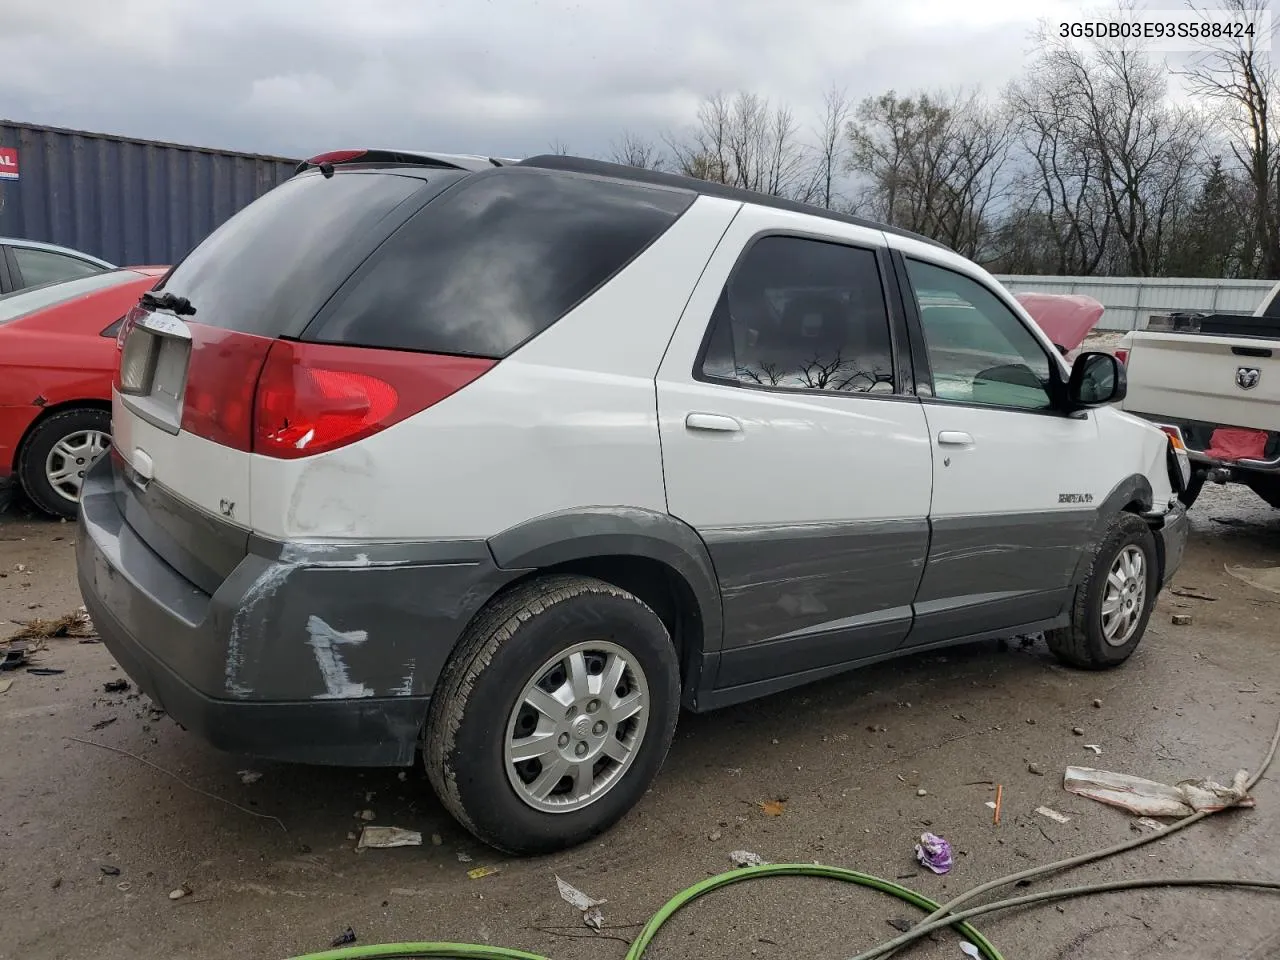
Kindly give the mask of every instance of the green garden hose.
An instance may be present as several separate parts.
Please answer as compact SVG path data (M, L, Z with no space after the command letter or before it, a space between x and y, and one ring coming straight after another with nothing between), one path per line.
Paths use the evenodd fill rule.
M984 883L944 905L891 881L843 868L813 864L771 864L733 870L703 880L679 892L651 917L628 950L625 960L640 960L657 933L679 910L708 893L742 881L781 876L809 876L848 882L891 895L927 913L927 917L908 932L860 954L853 960L870 960L890 954L904 946L945 927L952 927L976 946L984 960L1003 960L1003 956L985 937L967 923L968 918L1008 908L1121 890L1160 887L1217 886L1280 890L1280 882L1214 878L1153 878L1099 883L1036 893L990 903L956 913L952 909L998 887L1103 859L1169 835L1212 815L1206 810L1184 818L1163 831ZM295 957L291 960L370 960L374 958L450 958L454 960L549 960L540 955L514 949L484 945L438 942L408 942L345 947ZM1280 726L1279 722L1265 756L1246 786L1251 790L1266 774L1280 748Z
M815 864L769 864L736 869L703 880L681 891L655 913L631 945L624 960L639 960L657 933L679 910L703 896L721 888L744 881L768 877L791 876L819 877L857 884L895 897L927 913L938 910L940 905L919 893L887 880L848 869ZM373 958L452 958L456 960L549 960L539 955L514 949L482 945L436 942L408 942L345 947L296 957L292 960L369 960ZM985 960L1004 960L1003 955L979 932L961 920L953 924L958 931L976 946Z

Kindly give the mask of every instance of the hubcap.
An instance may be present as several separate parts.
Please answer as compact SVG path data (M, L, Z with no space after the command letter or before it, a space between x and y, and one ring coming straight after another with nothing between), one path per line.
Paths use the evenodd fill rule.
M54 445L47 456L45 465L46 477L54 491L70 502L78 502L85 473L99 456L111 447L109 434L96 430L82 430L66 435Z
M1144 609L1147 589L1145 556L1137 546L1130 545L1123 549L1114 562L1109 573L1101 613L1102 629L1105 640L1112 646L1122 646L1130 640L1137 628Z
M509 781L522 801L538 811L555 813L576 811L596 801L619 782L635 758L647 726L649 699L647 680L635 657L609 641L591 641L571 646L543 664L525 686L509 716L504 747L504 764Z

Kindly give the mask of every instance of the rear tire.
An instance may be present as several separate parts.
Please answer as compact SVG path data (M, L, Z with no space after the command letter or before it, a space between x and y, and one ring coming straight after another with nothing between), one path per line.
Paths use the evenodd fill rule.
M556 575L521 584L493 601L468 628L443 673L430 706L424 751L427 773L440 800L458 822L485 843L513 855L546 854L583 843L612 826L640 800L661 767L674 735L680 700L678 659L664 624L648 606L628 592L592 577Z
M110 447L111 415L109 411L90 407L79 407L58 412L41 421L27 437L19 454L17 472L25 494L38 509L52 516L74 519L78 510L79 490L83 477L96 457Z
M1130 657L1143 637L1160 588L1157 550L1154 534L1142 518L1127 512L1118 515L1111 521L1096 550L1084 582L1078 586L1072 607L1070 625L1046 633L1047 646L1061 662L1074 667L1098 670L1118 666Z

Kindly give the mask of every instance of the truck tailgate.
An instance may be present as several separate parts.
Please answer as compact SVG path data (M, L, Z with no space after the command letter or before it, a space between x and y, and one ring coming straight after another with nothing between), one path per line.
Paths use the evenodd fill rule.
M1135 335L1127 364L1128 392L1122 407L1132 412L1219 423L1225 425L1275 431L1280 425L1280 343L1270 340L1149 332Z

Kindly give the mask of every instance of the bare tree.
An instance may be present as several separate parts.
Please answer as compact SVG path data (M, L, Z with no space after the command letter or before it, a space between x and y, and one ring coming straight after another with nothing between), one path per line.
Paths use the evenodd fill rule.
M1256 258L1255 273L1268 278L1280 278L1280 199L1276 185L1280 156L1271 109L1277 102L1277 75L1269 56L1256 49L1256 37L1227 38L1206 41L1193 66L1179 72L1186 78L1190 93L1222 108L1221 116L1230 151L1244 173L1251 189L1250 218ZM1250 22L1257 22L1270 7L1268 0L1218 0L1217 10L1235 14ZM1206 12L1189 1L1191 9Z
M609 159L613 162L643 169L662 170L666 167L666 160L657 144L629 131L624 131L621 137L611 144Z
M1108 268L1143 277L1160 274L1178 218L1185 215L1196 194L1205 131L1196 113L1169 105L1164 65L1151 62L1139 49L1123 44L1074 45L1046 34L1029 76L1011 89L1010 100L1022 121L1023 140L1037 181L1036 206L1045 215L1059 246L1059 270L1086 273Z
M850 168L863 180L862 208L880 219L937 238L970 257L983 255L990 223L990 212L1007 190L1009 178L1003 175L1010 153L1014 126L1008 111L989 105L975 93L929 94L903 97L893 91L862 101L847 128Z
M559 138L553 138L548 145L548 149L551 154L566 156L571 152L567 143Z
M838 182L847 169L848 140L846 131L852 115L852 105L845 90L832 86L825 95L823 116L817 134L818 139L814 166L815 194L813 201L830 210L841 201L838 188Z
M705 99L699 106L696 125L683 135L669 135L665 138L676 170L686 175L777 196L810 201L816 188L812 177L808 150L799 138L799 126L788 106L773 106L768 99L750 92L739 92L733 95L716 94Z

